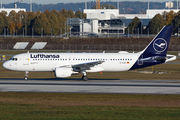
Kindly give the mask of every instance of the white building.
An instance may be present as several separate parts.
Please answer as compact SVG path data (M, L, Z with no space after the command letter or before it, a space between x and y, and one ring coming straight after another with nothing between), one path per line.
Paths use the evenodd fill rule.
M83 30L87 32L91 32L101 34L108 34L106 33L115 34L124 34L125 27L122 22L118 17L119 13L119 10L117 9L84 9L84 13L88 14L87 15L87 19L92 21L89 23L83 24L83 26L80 26L84 28L81 31Z
M26 9L16 8L18 9L11 8L7 9L9 8L2 8L1 10L0 8L0 12L4 11L8 12L7 13L8 16L10 12L14 10L17 14L19 11L23 11L26 12Z
M149 21L157 14L161 14L161 16L164 12L168 12L173 11L176 13L180 10L178 9L150 9L146 10L146 14L119 14L119 10L117 9L84 9L84 13L88 14L87 15L87 19L92 21L90 22L92 23L85 23L87 24L81 23L81 26L82 24L80 31L82 32L86 31L87 32L92 32L102 34L106 34L107 32L111 34L124 34L125 29L134 18L137 17L140 19L144 27L148 25ZM112 22L117 21L114 23ZM117 23L119 22L120 24Z
M146 14L119 14L119 10L117 9L85 9L84 12L85 13L87 14L87 19L93 19L104 20L117 19L121 18L119 19L123 18L121 19L135 19L133 18L138 17L140 19L151 19L157 14L161 14L161 16L164 12L168 12L173 11L176 13L180 10L178 9L150 9L146 10Z
M108 20L117 18L117 17L119 14L119 10L117 9L84 9L84 13L88 14L87 15L87 19L93 19L104 20Z

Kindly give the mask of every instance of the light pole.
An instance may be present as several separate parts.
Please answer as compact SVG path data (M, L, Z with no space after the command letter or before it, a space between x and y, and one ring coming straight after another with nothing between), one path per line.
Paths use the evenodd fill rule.
M124 12L125 15L125 8L123 8Z
M32 12L32 0L30 0L30 12Z
M87 0L85 2L85 9L87 9Z
M83 9L79 8L79 9L81 13L82 10ZM82 20L82 14L80 13L81 18Z
M1 1L1 10L2 8L2 0Z
M179 6L179 4L178 0L177 1L177 10Z
M141 20L140 18L141 26L141 38L142 36L142 28L143 30L142 23L142 12L141 14Z

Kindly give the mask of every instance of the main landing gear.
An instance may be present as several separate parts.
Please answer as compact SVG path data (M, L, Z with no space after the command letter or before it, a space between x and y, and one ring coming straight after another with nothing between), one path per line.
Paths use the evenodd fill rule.
M27 70L24 78L27 82L28 79L28 76L29 72Z
M88 77L83 75L82 78L85 82L86 81L88 80Z
M88 79L87 75L86 77L86 72L84 71L80 72L83 74L82 79L85 81L89 80Z

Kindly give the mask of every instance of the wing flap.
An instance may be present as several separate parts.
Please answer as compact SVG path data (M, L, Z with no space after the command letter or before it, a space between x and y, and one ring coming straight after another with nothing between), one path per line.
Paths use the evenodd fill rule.
M91 70L91 67L93 67L97 65L101 64L105 61L96 61L94 62L82 63L80 64L72 65L72 67L74 70L75 71L80 71L87 70Z

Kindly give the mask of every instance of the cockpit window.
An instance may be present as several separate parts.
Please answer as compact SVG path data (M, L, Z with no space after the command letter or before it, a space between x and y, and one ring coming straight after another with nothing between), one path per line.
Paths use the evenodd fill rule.
M17 61L17 58L14 58L14 61Z
M16 58L10 58L9 60L15 61L19 60Z

